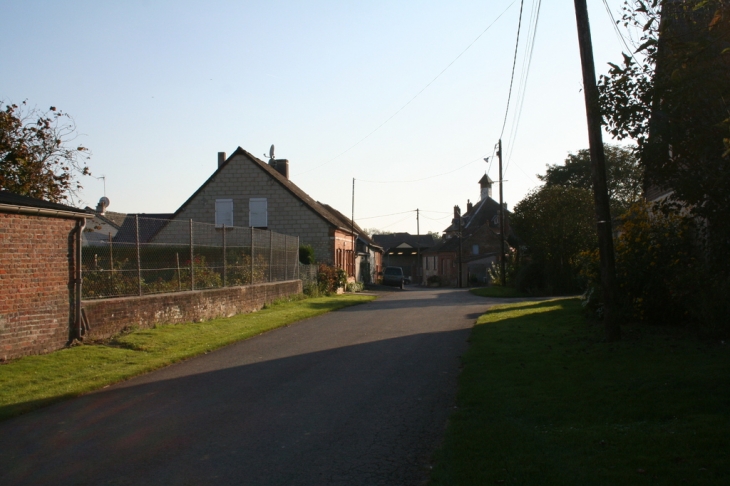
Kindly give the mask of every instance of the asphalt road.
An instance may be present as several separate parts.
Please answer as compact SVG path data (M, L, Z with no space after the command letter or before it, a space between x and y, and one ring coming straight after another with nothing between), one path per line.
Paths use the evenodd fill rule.
M460 355L466 350L470 328L477 317L486 310L490 301L456 289L420 289L408 286L405 291L385 292L378 300L301 322L90 394L0 423L0 484L232 484L255 485L423 485L428 479L431 455L441 441L449 413L454 405Z

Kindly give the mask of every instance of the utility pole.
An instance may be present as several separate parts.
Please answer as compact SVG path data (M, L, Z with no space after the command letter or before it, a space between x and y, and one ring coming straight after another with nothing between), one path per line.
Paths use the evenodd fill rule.
M355 195L355 178L353 178L352 191L352 204L351 221L352 243L352 267L353 277L356 278L356 241L354 227L354 217Z
M499 199L500 233L500 277L502 287L506 286L505 254L505 239L504 234L505 230L504 219L503 188L502 161L503 163L502 154L502 141L500 138L498 150L499 164Z
M616 341L621 339L620 327L616 315L616 305L615 260L613 244L612 225L606 179L605 158L601 130L602 117L600 112L599 95L597 87L588 14L586 0L574 0L582 67L583 85L585 98L592 171L592 178L599 245L601 278L604 301L604 321L607 340Z
M459 208L458 219L458 234L459 242L458 265L458 287L461 288L463 287L462 276L462 244L463 240L462 235L462 221L461 212Z
M417 276L421 276L421 285L423 282L423 275L421 262L420 251L420 215L418 207L416 211L417 213L417 263L416 268Z

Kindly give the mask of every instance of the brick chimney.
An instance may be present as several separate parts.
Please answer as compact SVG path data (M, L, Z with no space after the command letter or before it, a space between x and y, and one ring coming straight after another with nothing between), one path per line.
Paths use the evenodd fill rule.
M469 199L467 202L467 213L471 212L473 208L473 204L472 204Z
M218 168L219 168L223 165L226 160L226 152L218 152Z
M288 180L289 178L289 163L288 159L270 159L268 164Z

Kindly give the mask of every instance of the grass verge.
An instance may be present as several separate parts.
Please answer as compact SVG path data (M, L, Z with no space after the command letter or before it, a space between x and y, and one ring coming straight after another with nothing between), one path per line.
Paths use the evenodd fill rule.
M297 321L346 307L371 301L376 297L361 295L341 295L274 303L257 312L203 322L159 326L153 329L140 329L122 334L105 343L77 346L45 355L25 357L0 366L0 421L61 400L79 395L227 345Z
M492 285L494 286L474 288L469 290L472 294L483 297L506 298L512 298L527 297L527 295L514 288L508 287L504 287L500 285Z
M624 327L624 340L615 344L603 341L603 326L585 322L577 298L536 302L524 302L495 307L479 319L470 337L470 348L464 356L456 408L451 417L442 449L437 453L431 485L476 485L499 484L554 485L730 484L730 354L725 343L702 341L680 328Z

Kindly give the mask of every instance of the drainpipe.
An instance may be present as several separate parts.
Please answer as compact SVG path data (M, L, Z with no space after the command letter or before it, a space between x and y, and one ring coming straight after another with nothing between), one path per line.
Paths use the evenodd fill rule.
M86 225L86 218L77 219L76 246L76 258L75 293L75 318L76 338L82 341L84 332L81 308L82 284L83 275L82 274L82 241L83 231Z

